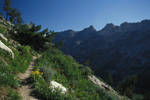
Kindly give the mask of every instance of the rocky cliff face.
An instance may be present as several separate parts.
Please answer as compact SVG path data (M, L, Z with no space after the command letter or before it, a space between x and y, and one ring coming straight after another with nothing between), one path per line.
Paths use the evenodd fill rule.
M119 26L116 26L112 24L107 24L102 30L98 31L95 30L93 26L91 26L81 31L75 31L71 30L60 32L55 36L54 41L59 43L62 39L64 41L64 45L63 46L62 51L66 54L73 56L78 62L83 63L87 60L90 60L90 65L92 69L94 69L96 74L101 76L105 80L109 71L110 72L112 73L116 82L122 78L123 78L131 74L136 74L139 76L138 87L144 91L146 90L150 90L150 85L149 87L150 81L147 79L150 79L150 26L150 20L143 20L143 21L136 23L126 23L128 22L123 23Z

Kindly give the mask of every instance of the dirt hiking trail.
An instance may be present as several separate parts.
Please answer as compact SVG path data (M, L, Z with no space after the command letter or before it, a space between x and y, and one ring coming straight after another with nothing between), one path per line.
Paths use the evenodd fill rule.
M30 83L29 82L29 78L31 74L31 72L32 72L35 65L35 60L39 58L40 56L41 55L37 56L39 57L33 56L33 59L30 64L28 68L25 73L22 73L18 74L18 76L21 80L21 87L22 85L21 89L20 87L18 91L20 96L22 97L22 100L40 100L36 98L35 99L33 92L32 84Z

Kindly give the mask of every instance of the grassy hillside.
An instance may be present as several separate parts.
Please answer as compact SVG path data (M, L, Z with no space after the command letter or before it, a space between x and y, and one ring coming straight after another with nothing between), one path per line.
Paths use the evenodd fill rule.
M35 92L39 98L41 98L45 100L78 100L76 99L83 100L109 100L107 99L115 100L119 100L116 95L101 88L94 84L90 81L87 79L87 75L91 75L92 74L90 70L87 70L85 66L78 64L71 56L67 56L65 55L57 49L55 49L51 48L43 53L42 52L42 56L39 60L38 58L36 65L35 70L34 72L38 71L40 73L38 75L36 74L32 74L31 79L33 81L35 88ZM51 89L46 87L49 87L50 83L53 79L54 80L60 83L68 89L68 91L65 96L61 94L59 90L55 93L51 92ZM40 75L40 74L41 73L43 73L43 75ZM39 75L41 77L37 76Z
M1 49L0 50L0 100L5 100L9 99L12 100L16 100L20 98L17 92L15 92L18 87L20 87L20 83L18 78L15 76L19 73L24 73L28 67L29 64L32 59L31 50L29 46L23 46L18 43L19 42L13 41L12 43L12 40L10 38L10 33L9 35L7 29L4 29L1 25L0 29L0 33L7 37L7 39L9 39L10 40L6 42L3 38L0 37L0 40L7 46L12 50L15 56L14 59L12 59L10 54L7 52ZM8 25L5 26L8 28L10 28L6 26ZM3 25L5 25L4 22Z
M34 89L34 93L36 97L41 99L44 100L125 100L129 99L123 96L119 96L119 94L114 94L113 92L100 87L94 84L89 80L87 76L93 74L90 68L82 65L76 62L71 56L67 56L63 54L60 50L55 47L58 47L54 44L49 43L45 42L48 46L47 50L43 50L38 52L41 56L37 61L36 59L36 64L34 70L33 72L32 70L31 76L29 82L32 83ZM20 79L17 77L18 73L24 73L28 67L32 59L33 54L34 55L38 53L34 50L35 45L20 45L20 43L13 40L14 38L15 40L14 34L20 34L18 33L12 33L16 31L12 26L11 26L6 23L1 23L0 29L0 33L1 33L9 40L7 41L0 37L0 40L6 45L13 51L15 58L14 56L14 60L9 53L1 49L0 50L0 100L20 100L21 98L18 93L17 90L21 86ZM55 89L55 91L51 88L50 87L50 83L51 81L55 81L61 84L67 89L67 93L63 94L59 88ZM23 35L24 35L28 32L28 33L30 37L30 32L33 33L31 29L28 27L27 29L31 31L27 31L26 31L19 29L20 33L21 32L23 31ZM39 37L43 39L42 35L34 33L34 36L38 39ZM17 38L18 41L22 41L22 38L18 37ZM9 28L12 28L13 31L9 32ZM23 41L22 43L25 43L25 37ZM32 36L31 39L35 39Z

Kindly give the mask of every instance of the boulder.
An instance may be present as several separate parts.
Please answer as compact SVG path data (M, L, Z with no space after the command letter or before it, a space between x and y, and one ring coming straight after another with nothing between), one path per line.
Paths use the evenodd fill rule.
M67 89L61 84L55 81L51 81L50 84L50 89L51 87L54 92L56 88L60 89L61 91L61 93L65 94L67 91Z
M10 48L8 47L0 40L0 48L8 52L12 55L12 58L14 58L14 54Z
M8 39L1 33L0 32L0 37L4 39L6 41L8 41Z

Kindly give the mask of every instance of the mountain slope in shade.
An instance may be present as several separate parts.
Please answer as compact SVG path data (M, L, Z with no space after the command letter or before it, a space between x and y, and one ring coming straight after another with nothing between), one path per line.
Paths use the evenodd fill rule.
M143 20L143 21L136 23L126 23L128 22L123 23L119 26L116 26L111 23L106 25L102 30L96 31L93 26L91 26L81 31L77 31L69 30L61 32L58 32L54 39L55 42L60 42L62 39L64 42L64 44L62 48L62 51L66 54L73 56L78 62L83 63L88 60L90 60L90 65L97 75L101 77L105 80L108 75L109 72L111 72L113 76L116 83L121 79L131 74L137 74L139 78L138 82L138 86L137 86L139 90L144 92L146 91L150 91L150 85L149 87L150 81L149 82L150 76L150 20Z

